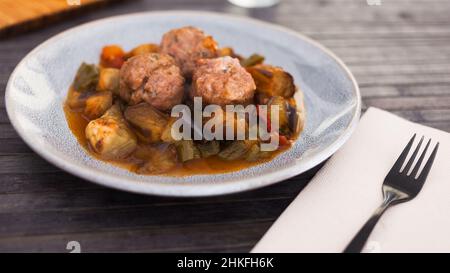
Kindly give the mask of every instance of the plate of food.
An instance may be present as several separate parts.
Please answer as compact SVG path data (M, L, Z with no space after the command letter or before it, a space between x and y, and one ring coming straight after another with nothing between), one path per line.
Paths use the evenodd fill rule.
M293 177L321 163L339 149L351 135L359 118L361 102L358 86L350 71L333 53L316 42L289 29L252 19L208 12L180 11L150 12L117 16L87 23L54 36L34 49L17 65L8 82L5 98L7 112L12 124L20 136L36 153L63 170L90 181L109 187L137 193L173 196L209 196L243 191L262 187Z

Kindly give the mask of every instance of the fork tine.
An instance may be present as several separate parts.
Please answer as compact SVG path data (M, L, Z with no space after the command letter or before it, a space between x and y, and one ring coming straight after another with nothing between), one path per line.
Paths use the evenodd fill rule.
M419 142L416 148L411 156L402 172L403 174L407 174L411 167L417 155L423 141L424 137L423 135Z
M423 169L418 178L419 181L423 183L425 180L431 168L435 157L439 146L439 142L438 142L435 147L426 164Z
M422 153L413 170L410 175L411 177L415 178L421 165L426 153L431 141L431 139L429 139Z
M414 134L412 138L410 140L393 166L390 171L390 173L399 172L400 172L402 166L411 147L416 136L416 134Z

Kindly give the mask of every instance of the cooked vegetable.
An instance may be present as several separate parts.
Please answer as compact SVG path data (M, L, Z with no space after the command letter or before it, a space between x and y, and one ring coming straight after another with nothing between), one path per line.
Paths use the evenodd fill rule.
M148 143L153 143L160 142L162 133L165 128L168 121L168 117L157 109L146 103L141 103L133 106L129 106L124 113L125 117L136 130L137 135L141 141Z
M69 91L66 101L66 104L73 110L82 108L85 106L86 100L88 97L88 93L85 93L79 92L75 90L70 90L72 91Z
M296 134L302 131L303 129L304 123L302 115L301 110L297 109L295 105L293 105L290 103L288 103L289 121L289 127L292 133Z
M218 49L218 56L220 57L229 56L233 57L235 54L232 48L230 47L226 47Z
M103 115L112 105L112 93L108 91L104 91L106 92L96 92L92 95L87 98L85 102L84 115L88 117L90 120L95 119Z
M259 143L256 143L252 145L247 154L245 158L248 161L255 161L263 159L270 157L271 153L271 152L266 151L262 151L261 152Z
M92 150L104 158L109 159L120 159L125 157L132 153L136 149L137 145L136 137L127 125L117 104L109 109L103 116L97 119L90 121L85 130L85 136L89 143Z
M125 59L127 59L137 55L139 55L147 53L155 53L159 52L159 46L155 44L142 44L134 48L125 55Z
M235 160L244 157L250 149L255 142L256 141L244 140L238 140L232 142L222 150L219 152L218 156L223 159L228 160Z
M109 68L120 68L124 62L125 60L125 53L121 47L116 45L111 45L103 47L100 59L100 62L101 66Z
M234 48L228 47L224 47L219 49L218 48L217 53L218 57L230 56L231 57L239 59L239 61L241 61L245 59L240 55L235 53L233 49Z
M166 143L172 143L176 142L176 141L173 136L172 131L172 127L173 123L179 118L171 117L170 117L161 135L161 140Z
M201 156L200 152L192 140L182 140L175 143L175 146L177 150L178 157L181 162L185 162L191 160L200 158Z
M164 34L160 44L146 43L140 44L126 52L118 45L108 45L102 48L98 64L81 63L70 88L64 107L69 126L82 145L86 145L95 157L142 175L156 175L163 174L179 176L236 171L269 160L292 144L303 129L305 115L301 92L294 94L297 90L291 75L279 67L264 64L264 56L255 54L244 57L236 53L232 47L219 48L215 39L194 27L183 27ZM185 104L195 114L189 126L179 118L169 116L170 111L177 112L174 105ZM193 101L195 97L202 97L201 109L214 104L220 106L223 111L217 108L201 115L195 115L197 108ZM185 133L203 137L187 140ZM263 132L259 126L266 124L267 132ZM235 105L234 110L226 109L225 105ZM274 105L280 112L274 112ZM273 120L279 123L272 126ZM279 144L275 148L271 144ZM255 121L254 109L257 114Z
M97 89L100 91L110 91L114 93L115 95L119 95L120 70L115 68L101 68L100 71L99 79Z
M263 105L267 104L271 97L263 93L257 92L255 94L255 100L256 104L263 104Z
M248 67L263 63L265 59L265 57L258 54L252 54L251 56L241 61L241 65L244 67Z
M97 84L99 77L99 71L97 66L93 64L87 64L83 62L78 69L76 76L73 83L73 87L76 91L80 92L84 92L92 90L94 90L97 85Z
M290 143L289 139L285 136L283 135L279 135L279 145L281 146L285 146L290 144Z
M231 132L233 137L235 138L239 137L237 133L239 127L239 131L244 133L244 138L249 133L248 123L246 119L247 115L241 116L234 112L227 113L224 111L215 113L212 117L205 117L203 120L203 127L207 123L212 122L221 124L223 137L226 138L228 129ZM213 132L219 131L219 128L214 127Z
M288 105L289 105L286 100L282 97L278 96L274 96L269 100L268 105L268 113L271 121L274 119L278 119L279 129L280 134L285 135L286 135L290 134L289 121L289 114ZM272 113L272 106L278 106L278 115L275 114L277 113Z
M296 90L294 83L293 77L289 73L285 71L281 68L269 65L263 64L259 64L251 67L247 67L247 71L251 74L256 84L257 92L263 93L269 96L281 96L285 98L289 98L292 97Z
M178 163L177 159L176 148L172 145L168 145L160 148L152 147L147 145L145 146L141 146L137 149L134 156L144 161L144 163L137 169L137 173L142 174L161 174L167 172L176 167Z
M196 146L200 152L202 158L206 158L219 153L220 151L220 144L218 141L212 140L214 141L205 141L200 143L196 143Z

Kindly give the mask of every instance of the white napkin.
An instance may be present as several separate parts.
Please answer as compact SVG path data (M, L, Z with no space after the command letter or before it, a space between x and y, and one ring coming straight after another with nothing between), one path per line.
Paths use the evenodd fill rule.
M417 133L415 145L423 134L425 139L419 154L430 136L432 140L425 161L437 141L441 143L433 165L422 190L416 198L411 201L391 207L384 214L373 231L363 252L450 252L450 134L445 132L410 122L379 109L370 108L362 118L356 130L348 142L329 160L308 185L287 208L251 252L341 252L375 210L382 202L381 186L386 175L413 134Z

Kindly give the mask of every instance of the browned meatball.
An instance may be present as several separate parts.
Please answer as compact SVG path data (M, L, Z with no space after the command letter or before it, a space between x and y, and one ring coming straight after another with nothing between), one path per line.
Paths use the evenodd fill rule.
M156 108L163 111L171 109L175 105L180 104L183 98L184 92L184 79L179 68L176 64L173 58L166 54L150 53L135 56L127 60L120 69L120 96L131 105L144 101Z
M164 34L161 43L161 52L173 56L179 65L185 77L191 77L197 60L203 58L213 58L217 56L217 42L210 36L205 35L203 31L197 28L190 26L172 30Z
M212 59L202 59L197 62L197 67L194 72L191 92L191 96L201 96L204 102L208 104L226 105L229 104L244 104L253 98L256 87L252 77L240 64L238 59L229 57L229 56Z

